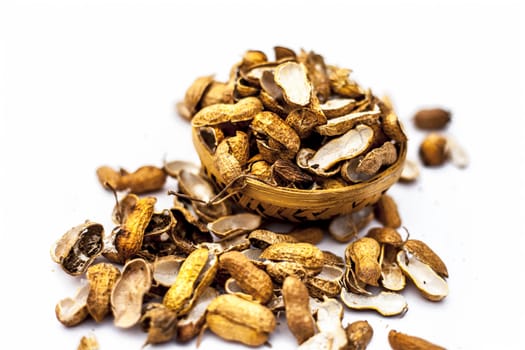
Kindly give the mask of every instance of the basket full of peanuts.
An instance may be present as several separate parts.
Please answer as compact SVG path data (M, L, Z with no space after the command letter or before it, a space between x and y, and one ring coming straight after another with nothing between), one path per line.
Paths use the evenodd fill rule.
M351 70L327 64L322 56L311 51L296 53L288 48L276 47L273 62L262 51L247 51L240 62L232 67L229 82L217 82L210 76L200 77L188 88L184 101L178 105L180 114L191 120L193 142L207 176L221 188L232 186L236 192L232 196L240 206L263 216L295 222L328 219L343 214L354 212L377 202L382 194L399 179L406 155L407 137L388 98L379 99L368 89L363 88L350 78Z

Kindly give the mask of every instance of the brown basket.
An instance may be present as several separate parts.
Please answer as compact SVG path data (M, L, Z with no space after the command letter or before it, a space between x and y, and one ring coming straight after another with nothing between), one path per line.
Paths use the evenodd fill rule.
M399 180L406 155L406 143L401 143L398 158L396 162L373 178L365 182L335 189L305 190L272 186L251 178L246 179L246 185L242 191L233 196L234 200L242 207L263 216L293 222L323 220L332 218L338 215L354 212L377 202L382 194ZM192 140L205 172L219 188L225 187L222 177L214 166L213 157L201 141L196 128L192 128Z

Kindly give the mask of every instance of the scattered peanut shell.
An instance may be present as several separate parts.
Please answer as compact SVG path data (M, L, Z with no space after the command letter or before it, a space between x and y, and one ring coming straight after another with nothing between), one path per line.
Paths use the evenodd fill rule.
M211 287L207 287L199 297L192 308L189 313L179 320L177 324L177 340L183 342L189 341L197 336L201 331L204 326L206 318L206 310L208 306L219 294L217 290Z
M445 280L438 275L430 266L420 261L416 256L409 253L404 250L400 250L397 255L397 263L403 271L412 281L416 287L426 299L433 301L437 301L441 300L447 296L449 291L448 289L448 285Z
M182 169L179 174L178 180L179 190L193 199L192 204L197 215L207 221L212 221L218 218L229 214L230 210L224 201L217 204L208 204L216 195L215 191L211 182L204 178L189 171ZM236 160L232 154L232 159Z
M373 218L373 211L372 207L366 207L356 212L338 216L331 220L329 224L328 230L330 234L336 241L344 243L349 241L358 235L359 231L367 225Z
M218 259L216 255L211 252L206 248L198 248L190 254L182 264L174 283L165 294L163 300L163 304L174 311L178 312L178 315L183 315L187 313L203 291L211 284L218 268Z
M266 261L264 265L267 272L270 275L272 279L278 283L283 283L284 279L289 276L293 276L303 281L308 275L314 275L318 273L320 269L309 269L305 268L302 264L294 262L288 261L282 261L276 262L270 261Z
M87 308L89 313L96 322L101 322L110 310L110 300L111 292L117 280L120 276L120 270L114 265L107 263L99 263L89 267L87 270L86 277L89 284L89 292L87 300Z
M209 75L196 78L187 90L185 94L183 103L177 106L179 110L179 114L187 119L191 119L194 115L201 100L207 88L213 83L214 79L212 75Z
M61 265L62 269L67 273L74 276L80 275L85 272L95 258L100 255L103 249L104 230L102 225L88 220L85 222L72 228L63 235L51 248L51 256L52 260Z
M443 165L448 158L446 147L447 143L447 138L441 134L435 133L431 133L426 136L422 142L419 147L419 154L422 161L424 165L429 166L438 166Z
M400 247L405 242L401 236L396 229L389 227L374 227L369 229L366 235L368 237L375 239L378 243L383 244L387 244L396 247Z
M262 229L252 230L248 236L248 240L249 239L252 246L259 248L264 249L273 244L281 242L285 242L294 243L298 242L296 238L288 234L282 234L274 232L269 230Z
M346 261L351 260L355 263L355 273L357 278L361 281L369 285L378 286L378 281L381 275L381 267L379 264L378 260L380 253L380 244L375 240L368 237L363 237L347 245L345 252Z
M324 236L324 230L317 226L311 226L301 227L301 226L293 229L286 234L294 238L299 242L308 243L315 245L321 242Z
M382 244L381 249L380 263L381 265L381 285L385 288L391 291L400 291L405 288L406 283L406 279L404 273L397 263L396 258L397 248L391 245L386 244Z
M388 335L388 339L389 343L393 350L445 350L445 348L432 343L422 338L414 336L399 332L395 330L390 330Z
M432 131L444 129L448 125L451 120L451 111L441 108L429 108L427 109L421 109L414 114L413 119L414 124L418 129L425 130L432 130Z
M278 261L290 261L299 263L308 268L318 268L323 266L324 258L322 251L315 246L309 243L293 243L281 242L272 245L267 248L261 253L260 258Z
M152 165L146 165L140 167L131 173L123 169L116 171L107 166L101 166L96 171L99 181L104 188L118 191L127 190L131 191L133 193L140 194L160 190L165 184L167 175L163 169Z
M370 295L365 295L349 292L343 289L340 295L341 301L350 309L362 310L367 309L374 310L384 316L392 316L404 313L408 308L407 303L403 295L393 292L382 291L378 294Z
M317 319L316 323L320 333L330 334L333 340L331 349L341 349L348 343L346 333L341 323L343 316L343 307L341 303L334 298L329 298L325 296L322 302L318 305L317 314Z
M383 194L375 205L375 218L385 226L393 228L399 228L401 225L401 219L399 214L397 205L394 200L391 196L387 194Z
M460 168L464 168L468 166L469 162L469 157L466 151L457 141L457 140L449 135L447 138L446 149L445 151L448 156L450 160L456 167Z
M420 261L425 264L429 265L435 272L444 277L448 277L448 272L447 268L445 264L442 260L427 244L422 241L414 239L409 239L404 242L403 247L408 253L412 254Z
M300 350L333 350L334 336L328 333L322 332L323 333L318 333L311 337L300 345L297 349Z
M419 166L415 161L407 159L405 159L402 171L399 180L402 182L406 182L406 183L415 181L419 176L420 172Z
M309 302L309 295L308 290L301 280L293 276L289 276L284 280L282 288L282 293L284 300L287 324L290 331L294 336L296 338L299 345L315 334L316 329L314 320L310 311Z
M148 334L145 344L159 344L167 342L173 339L177 333L177 313L160 303L153 302L147 304L140 320L140 325L143 331L147 332Z
M89 292L89 285L85 284L83 287L79 288L74 298L66 298L60 301L57 304L55 308L55 313L56 317L63 325L67 327L71 327L75 326L79 324L85 320L89 314L87 307L87 300Z
M128 261L125 265L120 276L115 283L114 287L111 294L111 306L114 317L114 325L120 328L129 328L135 325L139 320L141 316L143 299L145 294L150 290L152 282L150 266L144 259L134 259Z
M184 170L192 173L196 175L200 175L201 167L194 162L178 160L172 160L174 161L164 162L163 166L163 170L170 176L174 178L178 178L181 170Z
M319 273L312 276L307 276L305 279L305 284L308 289L310 296L318 298L329 297L336 297L340 294L341 290L341 281L343 277L344 273L343 269L339 267L330 265L325 265Z
M273 294L273 285L270 276L263 270L257 267L245 256L241 253L236 251L231 251L221 255L219 261L220 267L226 269L235 280L243 291L253 296L254 299L264 304L269 301Z
M256 229L260 226L262 220L261 216L255 214L247 213L233 214L235 215L224 216L212 222L208 223L207 227L213 234L220 238L229 237L242 234L247 233Z
M348 343L345 349L350 350L365 350L370 342L373 336L373 329L367 321L363 320L364 321L356 321L349 324L345 327L345 331L347 336Z
M170 287L175 281L180 269L180 267L185 259L182 257L171 255L159 257L152 263L152 276L154 281L159 285L167 287Z
M128 213L123 224L115 229L115 235L114 244L120 262L124 262L135 255L141 248L146 228L150 221L153 214L156 201L156 197L146 197L138 199L138 200L130 213Z
M77 348L77 350L98 350L100 349L98 341L96 337L93 333L90 334L82 337Z
M246 300L235 295L225 294L217 297L207 306L206 323L211 331L220 337L226 340L236 341L251 346L259 346L267 342L270 333L275 329L276 323L275 315L266 307L256 302Z

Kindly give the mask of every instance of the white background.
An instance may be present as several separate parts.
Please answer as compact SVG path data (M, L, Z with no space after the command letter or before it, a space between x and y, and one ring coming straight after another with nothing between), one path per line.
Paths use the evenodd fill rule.
M230 67L248 49L263 49L271 58L273 45L316 51L329 63L353 69L353 78L379 95L389 94L409 133L409 157L417 160L417 147L424 134L413 129L410 118L418 108L440 106L451 109L454 118L447 132L455 136L471 155L471 165L463 171L449 164L439 169L423 169L420 180L414 185L395 185L390 192L397 201L404 224L413 237L427 242L448 264L450 295L439 303L427 302L410 286L404 293L410 306L404 317L383 318L371 312L345 312L344 323L366 318L374 328L375 335L369 349L388 349L386 334L392 329L420 336L451 349L518 349L524 347L523 261L524 234L523 143L525 90L524 67L524 9L515 1L470 2L448 1L287 1L192 1L190 5L174 1L0 1L0 232L1 242L2 348L75 349L81 336L93 332L104 349L140 349L146 336L139 328L115 330L109 317L101 325L90 321L68 330L55 319L54 308L59 299L73 295L81 280L66 275L49 257L49 246L71 227L89 219L100 222L110 232L113 197L98 184L94 169L103 164L132 170L143 164L161 165L164 158L198 161L190 140L190 126L175 113L174 105L196 77L215 73L218 80L226 79ZM295 348L295 341L283 323L269 339L274 349ZM222 342L206 331L199 349L245 348L236 344ZM345 247L326 238L320 246L339 252ZM168 206L171 200L161 191L157 208ZM183 347L172 343L157 348ZM195 348L193 341L184 348Z

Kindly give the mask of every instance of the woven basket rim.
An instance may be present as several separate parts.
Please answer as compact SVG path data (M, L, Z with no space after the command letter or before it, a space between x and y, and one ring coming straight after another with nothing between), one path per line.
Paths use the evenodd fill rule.
M246 185L245 190L251 189L255 191L266 190L265 192L279 194L277 193L296 195L321 196L329 194L344 194L350 191L355 193L366 192L372 186L377 183L382 182L388 177L393 176L397 176L398 170L402 167L406 157L407 151L407 142L398 142L399 148L398 157L394 163L370 179L365 181L338 188L318 189L300 189L277 186L273 186L254 178L246 178ZM202 158L204 156L210 160L213 156L202 143L199 138L197 128L193 127L192 131L195 148L201 160L202 166L206 166ZM212 164L211 160L209 163Z

